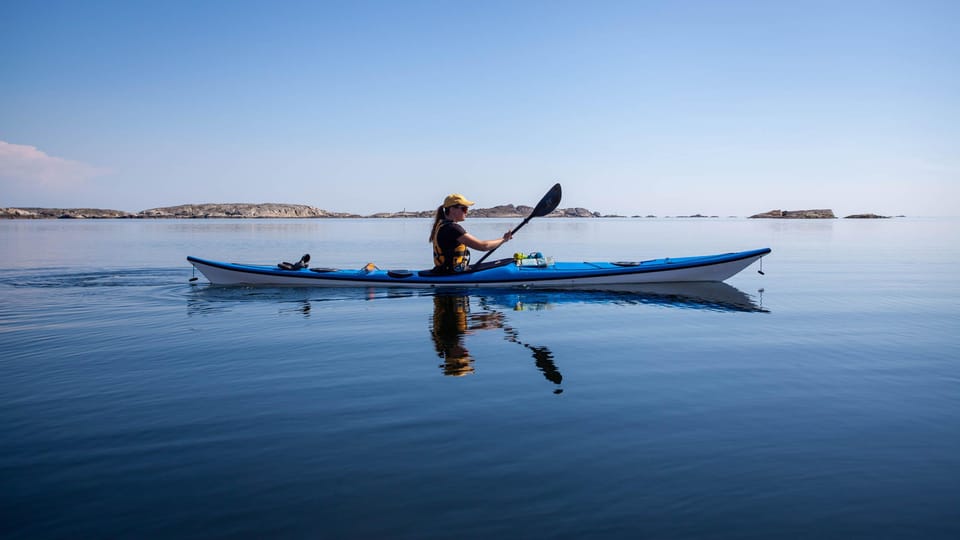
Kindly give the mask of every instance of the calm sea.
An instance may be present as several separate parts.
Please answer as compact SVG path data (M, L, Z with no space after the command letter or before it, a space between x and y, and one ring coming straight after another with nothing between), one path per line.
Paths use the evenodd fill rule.
M0 536L7 539L84 538L871 538L960 539L960 219L784 221L722 219L542 219L531 221L501 253L540 251L559 260L638 260L772 247L773 254L723 285L675 287L652 291L548 293L483 289L464 293L215 287L193 277L186 255L229 261L274 263L311 253L313 266L417 268L429 267L428 220L238 220L0 221ZM476 220L465 223L476 236L491 239L517 223L512 220Z

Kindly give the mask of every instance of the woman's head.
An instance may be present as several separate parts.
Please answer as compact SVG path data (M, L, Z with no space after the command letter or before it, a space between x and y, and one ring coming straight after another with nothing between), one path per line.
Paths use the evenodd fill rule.
M444 201L442 207L445 214L446 218L455 221L462 221L466 216L470 206L471 206L475 203L470 201L460 194L455 193L447 196Z
M434 240L438 223L443 220L450 220L456 222L463 221L467 214L469 207L476 203L466 199L462 194L454 193L447 196L444 200L443 204L438 207L437 210L429 239L430 243Z

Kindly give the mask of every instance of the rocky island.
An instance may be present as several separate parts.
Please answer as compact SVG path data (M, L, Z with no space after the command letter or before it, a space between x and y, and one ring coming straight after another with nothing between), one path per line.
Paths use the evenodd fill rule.
M773 210L763 213L749 216L750 219L836 219L836 216L832 210L828 209L813 209L811 210ZM843 219L887 219L890 217L870 213L848 215Z
M248 219L269 218L433 218L435 210L384 212L367 215L339 212L333 212L307 205L278 203L204 203L147 209L136 213L110 209L78 208L42 208L30 207L0 208L0 219L165 219L244 218ZM486 208L472 208L469 215L474 218L525 218L533 212L533 206L507 204ZM834 212L829 209L808 210L775 210L750 216L749 219L836 219ZM615 215L604 215L583 207L556 209L546 217L590 218L611 217L624 217ZM869 213L848 215L844 219L886 219L890 217ZM693 218L717 218L713 215L694 214L680 217ZM657 217L648 214L647 218Z
M252 204L244 203L191 204L169 207L155 208L142 211L131 217L142 218L327 218L360 217L352 214L331 212L307 205L272 203Z
M125 211L106 209L74 208L34 208L26 207L24 208L0 208L0 218L7 219L96 219L125 218L138 217Z
M892 216L884 216L871 213L867 213L865 214L855 214L847 216L843 219L888 219Z
M274 203L251 204L247 203L211 203L207 204L190 204L149 209L136 213L107 209L73 208L0 208L0 219L119 219L169 218L188 219L221 218L409 218L432 218L436 210L387 212L365 215L329 211L307 205ZM509 204L471 210L471 217L510 218L524 218L533 211L533 207ZM556 210L546 217L600 217L599 213L583 208L566 208Z
M766 212L749 216L750 219L835 219L836 217L833 211L829 209L815 209L813 210L773 210Z

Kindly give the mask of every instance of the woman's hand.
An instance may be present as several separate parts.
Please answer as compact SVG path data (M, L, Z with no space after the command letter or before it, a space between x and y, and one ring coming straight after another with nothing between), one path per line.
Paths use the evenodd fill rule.
M507 232L500 239L480 240L468 233L462 234L457 241L473 249L485 251L489 251L502 245L512 238L512 232Z

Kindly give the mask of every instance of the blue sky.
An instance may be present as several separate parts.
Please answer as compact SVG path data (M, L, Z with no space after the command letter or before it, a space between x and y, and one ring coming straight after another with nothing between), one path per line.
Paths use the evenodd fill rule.
M772 209L832 208L840 215L861 212L916 215L959 215L960 185L960 2L946 1L492 1L275 1L0 1L0 206L95 207L129 210L202 202L288 202L356 213L434 208L448 192L462 192L482 206L510 203L534 205L555 181L564 184L564 206L581 206L605 213L746 215Z

